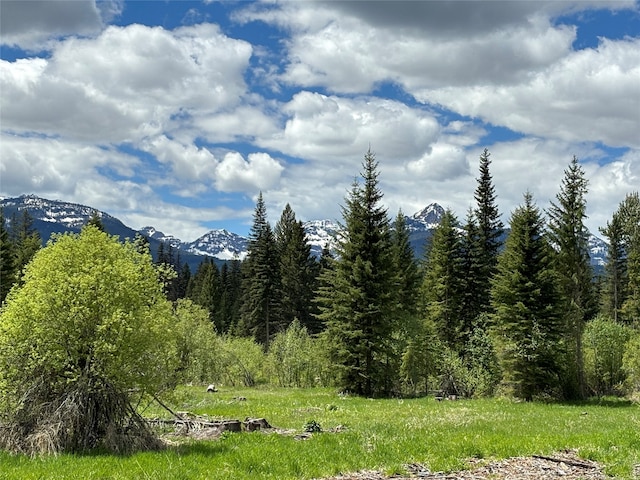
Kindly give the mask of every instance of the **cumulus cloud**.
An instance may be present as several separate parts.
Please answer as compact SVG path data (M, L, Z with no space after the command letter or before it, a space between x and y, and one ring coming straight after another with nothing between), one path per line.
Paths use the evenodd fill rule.
M277 183L284 168L279 162L266 153L252 153L248 155L246 161L238 152L231 152L226 154L217 166L215 172L215 184L217 189L224 192L238 191L243 192L254 192L257 190L266 190L273 186Z
M19 47L30 50L43 48L46 41L54 37L74 34L85 35L98 33L102 27L102 21L100 11L93 0L32 0L28 1L18 0L3 0L0 4L0 18L1 44ZM105 8L105 9L113 12L113 8Z
M168 31L158 27L152 28L136 24L125 27L109 27L96 38L70 38L57 45L50 59L35 58L1 63L0 78L3 95L0 105L3 113L3 128L18 131L35 131L82 140L113 143L137 141L145 137L159 134L170 126L172 117L194 109L222 110L238 104L246 88L242 75L251 55L251 46L243 41L231 39L222 34L217 26L205 24Z
M355 157L360 158L369 145L374 145L374 149L384 157L400 161L421 155L437 137L439 130L438 122L430 112L419 109L414 109L400 102L372 97L348 98L303 91L295 95L282 109L287 118L284 129L277 134L257 141L262 146L279 150L287 154L320 161L336 163Z
M640 39L613 41L604 39L598 48L577 51L533 76L527 81L517 85L480 85L470 88L449 87L419 90L415 92L417 98L426 102L436 102L465 115L476 116L495 124L502 124L516 131L575 142L585 141L602 142L612 146L640 146L640 138L637 133L640 117Z

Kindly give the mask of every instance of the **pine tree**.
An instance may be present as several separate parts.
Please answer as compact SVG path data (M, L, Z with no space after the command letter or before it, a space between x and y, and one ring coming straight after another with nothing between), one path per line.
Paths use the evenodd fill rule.
M625 299L628 282L627 271L627 261L624 246L624 227L620 212L614 212L611 221L607 223L605 228L600 228L601 233L607 237L609 245L605 267L603 283L601 293L600 307L602 313L617 322L621 320L620 312Z
M338 239L337 256L330 277L319 298L320 318L326 323L326 333L331 350L331 357L339 373L339 383L343 389L358 395L369 396L388 395L392 393L398 372L394 370L398 363L392 343L397 315L397 296L396 276L393 270L393 252L387 211L380 204L383 196L378 186L378 164L373 153L368 150L363 161L362 184L355 181L343 207L344 226Z
M230 333L236 331L240 315L240 303L242 295L241 288L242 280L241 263L238 259L223 263L221 270L222 295L220 308L221 312L221 317L223 320L221 333Z
M3 303L9 291L15 282L16 280L16 272L14 260L14 247L9 238L9 234L6 228L3 209L0 208L0 306Z
M287 328L295 318L311 333L316 333L320 330L318 323L312 314L313 300L317 270L316 260L311 256L311 251L302 222L296 220L295 214L289 204L287 204L274 228L274 234L278 254L282 296L281 297L281 314L283 321L283 327Z
M570 380L566 386L568 395L582 398L586 396L582 342L583 331L587 320L595 314L595 299L592 268L590 262L588 241L589 233L584 223L586 216L586 196L588 181L575 155L565 173L560 192L556 196L556 202L552 202L549 211L549 236L556 253L554 257L554 264L561 281L562 291L565 301L564 312L568 345L573 357L571 361L575 370L573 382L577 391L573 394Z
M626 195L618 210L622 219L623 227L623 238L626 255L626 267L628 279L628 288L627 293L621 308L622 314L626 321L636 326L640 325L640 196L637 191Z
M485 148L480 157L480 176L477 180L478 184L474 196L478 206L475 210L478 246L477 253L479 254L478 267L476 284L480 287L477 293L477 307L472 309L482 313L490 310L490 282L496 270L497 258L499 250L502 245L504 230L496 202L497 198L489 168L491 163L489 150Z
M267 220L266 209L262 194L260 191L253 217L254 221L249 234L249 252L243 265L244 269L243 280L243 299L241 316L239 324L240 332L246 335L251 335L268 350L270 339L281 329L282 325L280 314L280 283L276 243L271 227Z
M25 208L19 218L15 215L12 217L10 235L10 239L14 245L14 266L16 270L18 284L22 284L22 276L24 269L38 251L42 246L42 241L40 235L33 226L33 218L29 213Z
M544 222L540 212L533 202L531 194L527 193L524 198L525 202L513 212L510 222L511 233L507 239L504 251L499 255L496 275L492 283L492 305L495 312L492 317L500 345L501 362L508 381L513 385L515 395L531 401L536 394L554 392L559 384L558 374L561 370L562 342L563 331L559 308L559 295L557 275L553 269L552 250L544 233Z
M399 296L398 300L400 308L407 316L414 316L417 312L417 302L421 280L420 275L413 251L409 239L409 231L407 227L405 216L401 211L399 211L394 223L392 231L393 259L395 270L398 276L398 280Z
M458 232L459 224L451 210L447 209L433 235L427 251L424 277L421 289L421 300L424 307L424 316L434 323L442 342L455 352L461 353L463 344L461 317L462 284L461 265L462 256L461 239Z
M487 307L482 300L486 294L488 281L486 277L486 263L483 263L484 253L483 245L480 241L480 233L474 212L470 209L467 215L466 222L463 228L463 234L461 240L460 279L461 284L460 311L461 337L465 343L472 337L474 328L484 328L482 322L477 321L482 313L486 313ZM495 274L491 272L491 277Z
M106 232L102 219L100 215L97 210L93 210L91 216L88 220L86 224L87 225L91 225L95 227L99 230L103 232Z

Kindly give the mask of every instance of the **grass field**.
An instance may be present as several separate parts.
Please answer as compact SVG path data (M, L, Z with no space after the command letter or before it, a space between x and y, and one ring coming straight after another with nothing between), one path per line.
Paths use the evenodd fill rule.
M379 469L389 474L403 472L403 464L420 463L435 471L459 470L465 467L465 460L472 457L485 459L536 454L547 454L567 448L577 449L580 456L605 464L606 473L617 478L632 478L633 465L640 463L640 405L618 400L574 404L519 403L504 399L436 401L432 398L394 400L375 400L340 396L328 389L224 389L214 394L207 394L202 387L184 387L177 392L171 404L178 410L219 418L243 420L247 417L264 417L275 427L300 433L310 420L319 423L323 431L306 440L295 440L291 434L267 434L260 432L225 434L218 440L189 441L161 452L150 452L121 456L96 453L85 455L64 455L34 459L0 453L0 479L123 479L127 478L156 479L310 479L367 469ZM159 406L151 406L143 413L147 416L168 416ZM233 397L245 397L247 401L238 401ZM337 433L328 432L340 426Z

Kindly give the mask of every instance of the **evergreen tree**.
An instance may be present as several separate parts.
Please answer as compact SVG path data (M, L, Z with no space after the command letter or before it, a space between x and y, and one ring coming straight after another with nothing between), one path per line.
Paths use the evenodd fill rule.
M103 232L106 232L105 228L100 215L97 210L93 210L91 216L88 220L86 224L88 226L90 225L95 227L99 230Z
M226 262L222 265L221 272L222 294L220 309L221 311L221 317L223 320L221 333L228 333L236 330L240 316L241 286L242 280L241 263L238 259L230 262Z
M626 265L628 280L628 288L627 293L621 308L622 314L626 321L636 326L640 325L640 197L637 191L627 195L619 207L618 211L622 219L623 227L623 238L626 255Z
M515 395L528 400L541 393L554 391L559 383L558 375L561 369L562 341L563 330L559 313L559 296L557 276L553 269L552 250L544 233L544 222L540 212L533 202L531 194L526 193L524 205L517 208L512 215L510 222L511 233L507 239L504 251L499 255L496 275L492 283L492 303L494 310L493 320L499 342L501 361L507 380L513 385Z
M16 280L16 271L14 261L14 247L9 238L9 234L6 228L3 209L0 208L0 305L3 303L9 291L15 282Z
M206 257L204 261L200 264L195 274L191 277L191 281L187 289L187 297L197 304L205 308L209 313L209 317L214 324L217 331L221 331L222 327L218 314L221 301L221 285L219 269L210 257Z
M191 270L188 263L183 263L179 271L178 275L174 283L175 293L175 300L184 298L186 297L188 285L191 277Z
M477 180L478 184L474 195L477 205L475 212L477 224L477 237L478 245L477 254L479 254L478 263L478 279L474 281L479 288L477 294L477 307L471 309L480 312L487 312L490 308L490 282L496 270L497 258L499 250L502 245L504 230L496 202L497 197L489 168L491 163L489 150L485 148L480 157L480 176ZM475 253L472 248L471 253Z
M22 276L23 270L42 246L42 241L38 232L33 226L33 217L29 214L28 210L24 209L19 219L15 214L12 218L10 234L10 238L14 245L14 264L16 271L18 283L22 284Z
M283 327L287 328L296 317L301 325L311 333L317 333L319 329L318 322L312 314L313 300L317 270L315 260L311 255L311 251L302 222L296 220L295 214L289 204L287 204L274 228L274 234L278 255L282 294L281 299L281 314L283 322Z
M249 252L243 265L244 269L243 280L243 299L239 330L243 335L251 335L268 350L270 340L282 327L280 315L280 298L281 294L277 250L274 235L266 216L266 209L261 191L256 205L249 237Z
M424 307L424 316L434 323L443 344L447 346L457 353L461 353L463 343L460 311L462 296L461 253L461 239L458 232L459 224L451 210L447 209L433 235L427 253L424 277L421 289L421 300Z
M371 396L388 395L392 393L397 374L394 368L398 365L392 341L397 315L397 300L398 296L393 261L393 252L387 211L380 204L383 196L378 186L378 164L373 153L368 150L363 161L362 184L355 181L343 207L344 226L338 238L337 257L329 278L319 297L320 317L325 323L328 343L331 347L331 358L338 370L339 384L343 389L358 395Z
M600 307L603 314L617 322L621 320L620 312L625 299L628 282L627 271L627 261L624 246L624 227L620 212L614 212L611 221L607 223L605 228L600 228L601 233L607 237L609 245L605 267L603 283L601 290L601 294Z
M483 323L478 321L482 313L486 313L487 305L484 305L482 300L486 293L488 281L486 277L487 270L482 258L485 258L483 245L480 241L480 233L474 213L470 208L468 213L461 240L460 277L460 319L461 337L465 343L472 337L474 328L484 328Z
M575 155L565 173L560 192L556 196L556 202L552 202L548 214L550 218L549 225L549 236L556 253L554 257L554 266L560 278L563 296L565 300L563 315L566 320L567 346L570 346L571 362L574 369L574 379L565 385L567 395L582 398L586 396L582 342L583 331L587 320L595 314L595 299L593 281L593 273L590 263L588 241L589 233L584 223L586 216L586 197L588 181ZM575 385L572 390L571 382Z
M408 316L414 316L417 312L417 302L421 279L420 275L413 251L409 241L409 232L404 214L399 211L394 223L392 231L393 258L394 268L398 277L398 283L399 295L398 300L400 309Z

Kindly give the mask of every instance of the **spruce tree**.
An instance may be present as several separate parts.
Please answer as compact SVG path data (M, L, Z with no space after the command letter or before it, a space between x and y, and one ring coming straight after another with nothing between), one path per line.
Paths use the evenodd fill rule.
M417 302L421 280L419 271L409 239L409 231L406 222L405 216L400 209L395 220L392 231L393 258L395 271L398 277L398 281L399 295L398 300L400 309L407 316L412 316L416 314L417 308Z
M477 239L478 243L477 254L479 254L477 275L480 275L475 282L479 288L477 295L477 311L486 313L490 308L490 281L495 272L498 254L501 247L504 230L496 202L497 197L489 167L491 163L489 150L485 148L480 157L480 176L477 180L477 187L474 195L477 205L475 212L477 231Z
M557 276L553 268L551 248L544 233L544 222L539 209L534 204L531 194L527 193L524 198L524 204L513 212L510 222L511 233L507 239L504 251L498 257L497 271L492 283L492 305L495 312L492 316L498 339L500 339L499 352L506 379L513 387L515 396L531 401L535 395L543 393L554 393L559 385L563 351L562 346L563 331L559 308L559 290Z
M487 258L484 254L485 250L480 240L480 232L474 212L470 209L467 215L461 239L460 278L461 285L460 308L460 318L461 336L465 343L472 337L474 328L483 328L486 326L478 319L486 318L480 314L487 312L488 308L484 301L488 285L486 263L482 260ZM493 276L493 270L490 275Z
M91 215L86 224L86 225L90 225L95 227L99 230L103 232L106 232L102 219L100 215L97 210L93 210Z
M271 338L281 329L282 325L280 314L280 298L281 294L277 250L274 236L270 225L267 220L266 207L260 191L257 201L249 237L249 251L243 266L243 299L239 330L243 334L252 336L267 349Z
M622 219L623 227L623 238L626 257L626 267L628 280L626 296L621 308L622 314L626 321L635 326L640 325L640 196L637 191L626 195L625 199L620 205L618 210Z
M441 341L454 352L461 353L464 342L461 323L462 281L461 262L462 258L461 241L458 222L451 210L447 209L433 235L427 252L424 277L421 289L421 301L424 307L423 315L435 324Z
M206 257L201 263L195 273L191 278L187 291L187 297L197 304L205 308L209 313L209 317L214 324L217 331L221 331L221 323L218 316L221 300L221 286L220 273L217 266L210 257Z
M10 238L14 245L14 266L16 270L17 279L18 283L22 284L22 276L23 270L42 246L42 241L39 234L33 225L33 218L25 208L19 218L15 214L12 218L10 234Z
M315 259L311 255L311 249L307 242L307 238L301 221L296 220L295 214L289 204L287 204L274 228L274 233L278 256L282 296L281 297L281 314L284 328L287 328L296 318L311 334L319 331L317 319L312 316L313 299L315 287L315 279L317 271Z
M223 320L221 333L228 333L235 332L237 327L240 316L241 288L242 279L241 264L240 260L233 260L222 264L221 271L222 295L220 308L221 312L221 317Z
M373 153L368 150L363 161L362 184L354 182L343 209L344 224L337 243L337 258L319 298L320 317L325 323L332 361L338 370L340 388L362 396L384 396L392 393L398 372L394 370L398 364L393 345L393 334L396 327L398 293L396 283L396 275L393 269L393 251L387 210L380 205L383 195L378 186L378 164Z
M552 202L549 211L549 236L556 253L554 257L554 266L560 278L565 303L563 313L566 323L567 340L572 356L570 360L574 369L573 379L569 379L565 386L567 395L582 398L586 396L582 342L583 331L587 321L594 315L596 303L593 282L593 272L590 263L588 240L589 233L584 223L586 216L586 196L588 181L575 155L565 172L560 191L556 196L556 202Z
M606 223L606 227L600 229L601 233L607 237L609 245L607 255L607 260L605 266L603 283L601 291L600 308L602 313L617 322L621 320L620 312L625 299L628 282L627 271L627 260L624 245L624 228L623 221L619 212L614 212L611 221Z
M3 303L9 291L15 282L16 280L16 275L14 252L14 247L9 238L9 234L6 228L3 209L0 208L0 305Z

